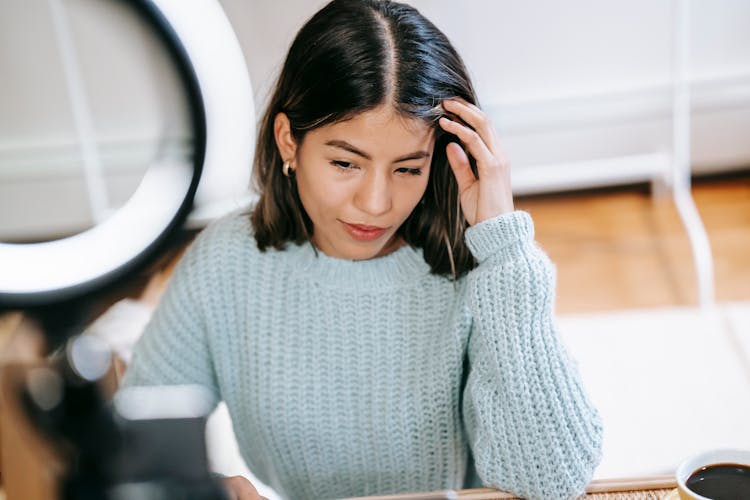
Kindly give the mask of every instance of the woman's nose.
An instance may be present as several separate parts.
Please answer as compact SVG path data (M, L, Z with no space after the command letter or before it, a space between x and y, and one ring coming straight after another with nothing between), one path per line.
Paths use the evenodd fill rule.
M354 201L355 206L360 210L372 216L378 216L386 213L392 208L391 190L390 181L386 176L376 172L368 172L362 180L355 194Z

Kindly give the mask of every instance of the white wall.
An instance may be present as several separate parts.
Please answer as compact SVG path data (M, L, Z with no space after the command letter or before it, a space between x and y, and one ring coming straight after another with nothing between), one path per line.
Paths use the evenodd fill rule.
M561 2L557 0L415 0L411 2L447 34L463 56L475 80L481 102L493 118L516 170L532 165L668 151L672 142L670 126L673 0L576 0ZM693 159L697 170L720 169L750 165L750 94L750 2L743 0L692 1L690 74L693 81ZM222 0L246 52L259 114L287 48L300 24L326 2L303 0Z

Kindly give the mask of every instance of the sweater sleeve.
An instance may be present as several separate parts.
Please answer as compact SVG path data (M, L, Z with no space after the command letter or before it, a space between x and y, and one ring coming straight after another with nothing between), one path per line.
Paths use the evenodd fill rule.
M197 384L210 392L212 407L218 403L219 393L207 336L207 321L201 297L210 292L207 288L212 281L207 273L211 251L206 233L211 231L210 227L192 244L178 264L170 280L166 291L133 351L133 357L122 382L122 387L139 386Z
M585 394L577 369L562 343L554 323L553 310L555 280L553 267L546 255L534 242L533 223L528 213L517 211L485 221L466 230L466 242L479 264L468 276L467 299L473 322L468 344L468 374L463 394L462 408L465 428L474 457L476 472L483 485L498 488L529 499L569 499L583 492L601 456L602 427L599 415Z

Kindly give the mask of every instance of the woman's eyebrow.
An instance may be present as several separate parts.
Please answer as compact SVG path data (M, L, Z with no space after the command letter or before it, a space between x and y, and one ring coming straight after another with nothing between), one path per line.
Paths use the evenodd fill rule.
M369 160L373 159L370 155L358 149L352 145L344 141L338 140L329 140L324 145L340 148ZM394 163L418 159L425 158L430 156L429 152L425 151L417 151L403 156L396 159Z
M426 151L417 151L401 157L395 160L394 159L394 163L425 158L429 157L431 155Z
M369 160L372 160L371 156L364 152L358 149L352 145L344 141L338 140L331 140L327 142L326 141L325 145L340 148Z

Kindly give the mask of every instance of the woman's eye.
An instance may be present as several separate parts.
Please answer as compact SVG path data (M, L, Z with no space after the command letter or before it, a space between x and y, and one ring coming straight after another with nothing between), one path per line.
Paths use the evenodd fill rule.
M331 164L343 170L350 170L356 167L356 165L350 162L343 161L337 160L332 160Z
M423 169L419 168L413 168L403 167L396 170L399 173L404 173L410 175L421 175Z

